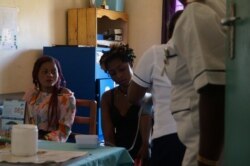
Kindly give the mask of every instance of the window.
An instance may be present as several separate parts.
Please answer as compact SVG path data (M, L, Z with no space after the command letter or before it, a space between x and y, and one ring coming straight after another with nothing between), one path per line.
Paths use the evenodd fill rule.
M180 0L176 0L176 6L175 11L183 10L184 7L183 6L179 1Z

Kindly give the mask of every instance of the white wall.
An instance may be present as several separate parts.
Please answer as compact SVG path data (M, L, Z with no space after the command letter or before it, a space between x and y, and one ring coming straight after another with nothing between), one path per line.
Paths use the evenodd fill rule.
M130 47L134 48L135 53L137 57L135 62L137 62L140 57L147 48L154 44L160 44L161 42L161 30L162 8L162 0L125 0L125 9L129 16L129 43Z
M18 43L18 50L0 50L0 94L9 93L13 93L20 92L25 90L32 85L31 74L33 64L36 58L41 55L43 46L46 46L54 44L66 44L66 10L69 8L82 7L86 7L88 4L88 0L0 0L0 7L13 7L19 9L18 18L18 22L19 32L17 37Z
M32 71L33 64L36 58L41 55L43 46L48 46L54 44L66 44L66 12L68 8L87 7L89 0L0 0L0 7L14 7L19 9L18 20L19 31L18 36L18 50L10 51L12 50L0 50L0 94L23 92L32 85L31 71ZM129 15L129 44L134 49L138 59L149 46L160 43L161 25L161 16L162 0L125 0L125 10Z

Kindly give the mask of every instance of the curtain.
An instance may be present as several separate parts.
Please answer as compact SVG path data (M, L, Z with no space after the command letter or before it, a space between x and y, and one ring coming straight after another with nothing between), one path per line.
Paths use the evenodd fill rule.
M167 30L168 23L170 19L175 12L176 2L176 0L163 0L162 11L162 25L161 42L162 44L167 42L168 40L168 28Z

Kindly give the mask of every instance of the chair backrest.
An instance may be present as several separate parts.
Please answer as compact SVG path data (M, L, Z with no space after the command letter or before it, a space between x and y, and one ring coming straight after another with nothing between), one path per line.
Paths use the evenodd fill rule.
M89 126L89 134L93 134L96 135L96 124L97 108L97 104L96 100L79 99L76 99L76 106L78 111L79 111L78 107L84 107L88 108L90 112L88 117L82 116L78 116L80 115L75 116L74 123L77 124L88 124Z

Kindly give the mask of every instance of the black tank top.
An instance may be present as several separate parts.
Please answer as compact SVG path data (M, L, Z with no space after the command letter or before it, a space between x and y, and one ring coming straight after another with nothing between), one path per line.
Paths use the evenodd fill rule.
M116 146L125 147L128 151L132 146L135 138L138 125L138 116L140 108L140 106L135 105L131 105L129 109L126 114L124 116L120 114L119 109L115 107L114 102L114 89L112 89L111 92L111 120L116 130L115 131L115 140ZM132 150L129 151L129 152L133 159L135 158L141 146L142 139L141 138L140 131L138 131L138 133L135 144Z

